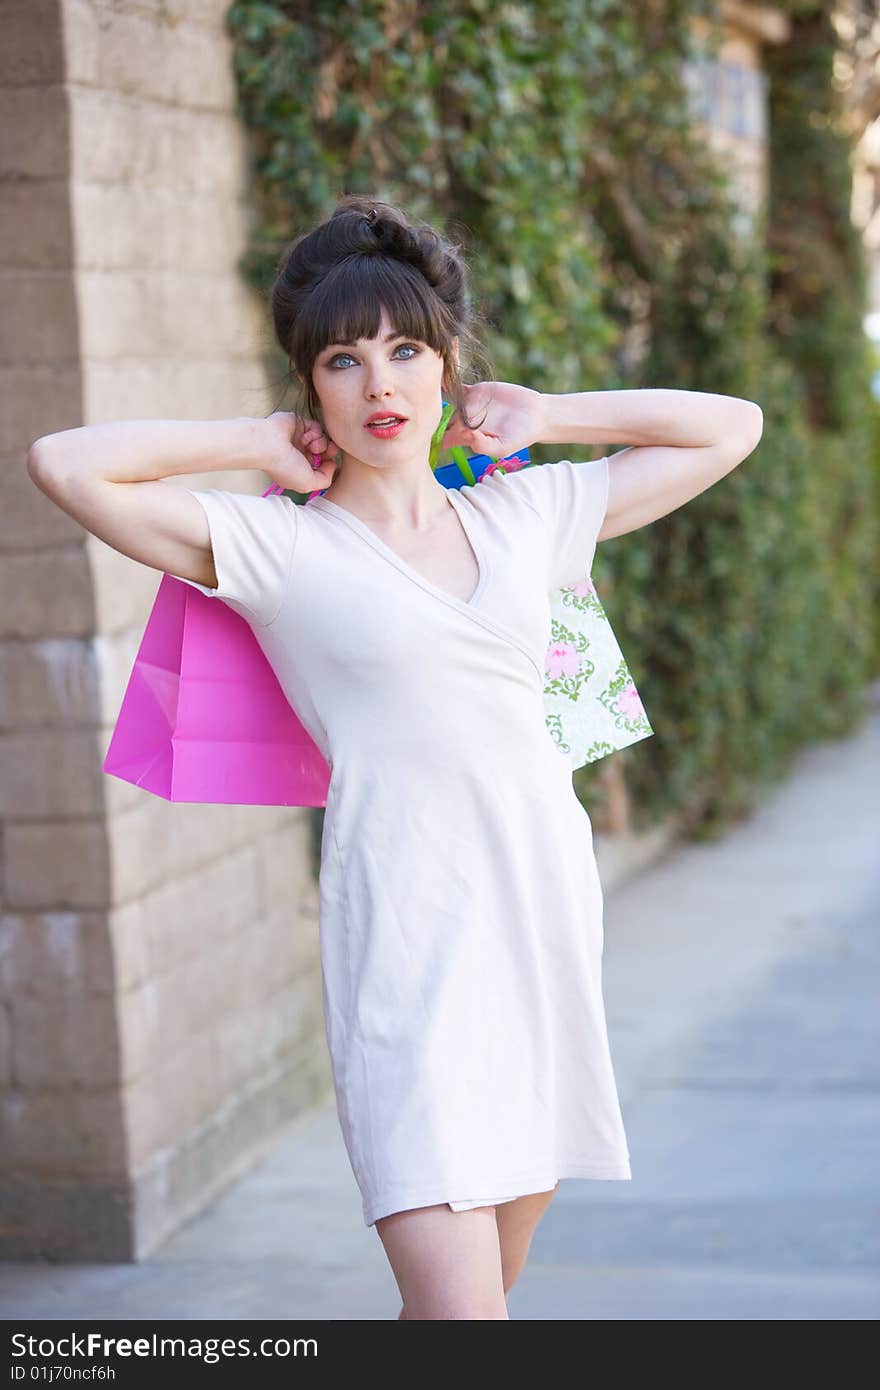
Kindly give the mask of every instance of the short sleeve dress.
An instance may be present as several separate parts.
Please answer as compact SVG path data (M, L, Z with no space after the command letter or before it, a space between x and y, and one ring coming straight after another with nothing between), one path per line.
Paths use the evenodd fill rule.
M571 770L544 723L543 686L552 590L588 576L607 503L610 460L564 461L501 474L444 494L460 519L480 569L471 597L461 600L423 576L349 510L321 495L301 506L288 497L195 491L209 522L218 588L187 581L247 619L286 696L331 766L321 848L319 923L324 1015L339 1121L368 1226L396 1211L443 1203L458 1211L551 1189L559 1179L630 1179L630 1163L609 1048L602 992L603 896L595 859L591 819L574 792Z

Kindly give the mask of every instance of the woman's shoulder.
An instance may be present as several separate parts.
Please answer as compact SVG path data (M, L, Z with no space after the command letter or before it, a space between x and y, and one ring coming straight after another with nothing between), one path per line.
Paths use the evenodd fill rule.
M508 472L495 471L483 474L475 484L463 484L458 493L467 505L483 512L507 512L520 511L524 508L533 511L537 510L531 494L532 490L528 483L524 486L522 481L526 473L536 471L534 466L527 469L512 470Z

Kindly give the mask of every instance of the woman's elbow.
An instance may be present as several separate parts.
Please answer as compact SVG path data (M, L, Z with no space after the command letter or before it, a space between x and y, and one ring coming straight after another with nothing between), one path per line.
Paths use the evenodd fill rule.
M763 410L757 402L743 399L742 404L744 411L743 435L747 453L751 453L760 441L763 433Z

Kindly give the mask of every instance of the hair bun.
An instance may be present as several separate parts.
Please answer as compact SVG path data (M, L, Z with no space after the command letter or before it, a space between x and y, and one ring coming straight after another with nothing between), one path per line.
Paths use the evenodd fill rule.
M408 263L416 267L429 278L426 253L426 247L423 243L418 230L377 211L375 218L369 224L375 250L383 254Z

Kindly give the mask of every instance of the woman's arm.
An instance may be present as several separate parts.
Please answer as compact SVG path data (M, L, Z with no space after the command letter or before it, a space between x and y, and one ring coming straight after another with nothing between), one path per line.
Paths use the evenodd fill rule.
M756 402L733 396L680 389L647 388L574 393L558 395L543 393L540 443L602 445L610 441L642 446L664 445L683 448L706 447L727 441L735 446L751 437L753 448L761 437L764 415Z
M30 447L27 466L35 482L68 480L80 483L96 480L117 484L158 480L181 474L261 468L270 473L282 487L302 492L331 482L336 465L328 461L316 467L317 459L329 450L329 442L320 423L292 412L278 411L266 417L200 421L160 419L119 420L74 428L39 437ZM305 457L306 450L317 456L315 464Z
M213 588L217 584L207 519L200 503L183 488L164 486L166 477L210 471L266 470L283 486L302 492L330 484L333 469L328 463L315 470L294 443L318 450L327 446L316 422L297 423L291 412L277 412L268 417L204 421L154 419L114 421L71 429L41 437L30 446L27 463L31 479L53 502L91 533L124 555L161 571L185 577Z
M610 455L608 507L598 540L625 534L659 518L690 501L735 468L756 448L763 431L763 411L754 401L727 395L663 388L640 389L542 395L536 443L599 445L612 440L632 445Z
M510 382L481 382L465 387L468 415L480 421L480 428L467 429L455 414L444 437L444 444L456 443L499 459L538 442L556 445L602 446L611 441L632 445L610 455L608 508L598 540L622 535L660 518L694 498L732 470L755 449L763 433L763 411L754 401L732 396L677 389L653 388L587 392L553 395Z
M89 532L132 559L164 572L171 572L215 588L217 583L207 519L198 501L183 489L163 485L167 476L211 470L257 468L262 462L257 420L181 421L160 419L115 421L80 427L41 437L30 446L27 469L36 486Z

